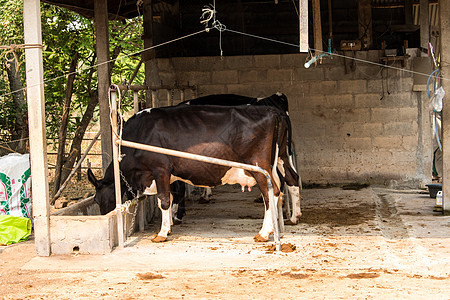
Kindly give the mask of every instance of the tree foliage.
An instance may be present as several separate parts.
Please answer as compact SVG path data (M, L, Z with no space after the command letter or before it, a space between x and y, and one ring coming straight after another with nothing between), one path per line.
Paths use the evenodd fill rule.
M70 117L67 131L69 136L73 136L82 115L97 88L96 68L92 66L96 63L95 33L93 20L87 19L72 11L48 4L41 4L44 72L44 89L46 104L46 121L47 135L50 141L55 141L58 136L66 91L67 80L70 63L75 54L78 53L80 58L77 66ZM130 20L118 20L110 22L110 44L111 56L119 59L112 64L112 82L121 83L127 80L132 74L140 59L139 55L132 57L126 56L140 50L143 46L140 36L141 19L137 18ZM23 44L23 6L22 1L12 0L0 0L0 27L2 31L0 38L0 45ZM16 107L13 100L6 71L6 50L2 50L0 76L0 132L5 135L4 139L11 136L12 128L10 124L14 124ZM16 51L20 66L19 72L25 87L24 60L23 50ZM143 83L143 72L140 73L134 82ZM97 114L94 114L94 122L97 118Z
M81 142L90 122L96 122L98 118L98 110L95 25L92 20L83 17L72 11L52 5L41 3L41 19L43 46L44 84L47 140L58 149L55 178L55 188L57 189L67 176L81 150ZM20 114L26 118L26 105L21 104L16 95L25 93L23 88L13 88L10 69L7 60L14 58L19 67L15 77L23 87L25 86L24 61L23 50L17 50L13 53L3 49L0 65L0 142L13 140L18 137L17 131L27 132L26 121L20 120ZM110 21L110 52L111 82L122 83L129 80L140 60L140 55L135 54L144 47L140 37L142 20L136 17L135 19ZM3 33L0 37L0 45L23 44L23 1L11 0L0 0L0 27ZM143 83L143 66L133 83ZM131 99L124 99L122 109L131 109ZM75 75L69 76L71 65ZM25 123L25 128L18 125Z

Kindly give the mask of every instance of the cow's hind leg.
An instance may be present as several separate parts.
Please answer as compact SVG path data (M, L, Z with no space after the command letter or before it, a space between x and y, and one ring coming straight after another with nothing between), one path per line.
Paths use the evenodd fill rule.
M264 175L257 173L259 174L253 174L256 180L263 196L265 207L265 211L263 223L262 227L258 234L254 237L254 241L259 242L268 242L270 234L272 234L274 230L274 226L272 214L272 210L278 208L270 206L269 195L269 190L267 180ZM281 195L277 186L273 184L273 189L274 197L277 198Z

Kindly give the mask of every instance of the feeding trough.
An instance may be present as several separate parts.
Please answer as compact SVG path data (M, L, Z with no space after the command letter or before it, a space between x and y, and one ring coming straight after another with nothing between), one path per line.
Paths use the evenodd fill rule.
M51 248L52 254L69 254L73 253L88 254L106 254L111 252L113 248L119 245L117 219L118 215L122 215L124 222L124 235L128 236L137 229L143 230L145 221L144 214L145 211L151 211L151 216L154 210L153 199L149 197L139 203L133 202L128 206L128 210L114 210L105 215L101 215L97 204L92 196L77 203L53 213L50 218L50 222ZM135 210L137 205L143 209Z
M442 191L442 184L427 184L428 189L430 197L431 198L436 198L438 191Z

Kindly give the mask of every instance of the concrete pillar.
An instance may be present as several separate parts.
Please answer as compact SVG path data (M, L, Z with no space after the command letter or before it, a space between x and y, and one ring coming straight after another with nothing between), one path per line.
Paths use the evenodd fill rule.
M110 81L110 70L108 61L110 60L109 49L108 15L107 6L107 0L96 0L94 3L94 17L96 33L96 42L98 71L98 91L99 105L101 137L102 161L103 174L104 174L112 159L112 134L110 120L109 100L108 100Z
M31 48L25 50L28 116L32 186L32 196L34 223L35 245L36 251L39 256L48 256L51 254L50 231L49 204L48 171L45 117L45 106L43 76L43 67L42 48ZM42 44L40 2L39 0L24 0L23 4L24 36L25 44Z
M449 214L450 212L450 84L448 80L442 80L442 85L446 93L443 100L442 121L442 131L443 161L443 203L444 213ZM440 27L441 45L450 45L450 1L440 1ZM450 78L450 65L443 63L441 67L441 76L446 79ZM445 62L450 60L450 48L442 47L441 52L441 61Z

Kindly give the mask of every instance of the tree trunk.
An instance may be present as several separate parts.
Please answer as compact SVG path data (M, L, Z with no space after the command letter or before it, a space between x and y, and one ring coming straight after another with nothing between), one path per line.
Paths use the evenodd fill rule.
M27 126L27 104L25 100L23 83L22 82L21 77L18 71L17 63L14 58L14 54L8 53L7 58L9 61L6 69L8 76L10 88L12 95L14 106L16 109L15 121L13 126L13 130L11 133L11 139L19 143L11 145L12 149L17 152L22 153L27 153L28 124Z
M96 107L98 103L98 91L91 91L91 83L93 72L91 72L88 80L87 87L89 91L91 97L85 112L80 123L77 128L71 147L69 154L63 165L61 170L60 183L65 181L69 175L75 163L77 158L81 153L81 147L84 135L86 130L89 125ZM112 61L110 67L110 71L114 67L115 61L122 49L119 45L113 50ZM94 62L93 58L92 65ZM56 189L55 193L58 191Z
M69 69L69 73L67 81L66 95L64 101L63 112L59 132L57 157L55 173L54 189L52 195L53 197L59 189L61 182L61 174L62 168L65 162L65 150L67 130L67 125L68 127L70 109L73 91L75 77L75 73L78 62L79 56L78 51L73 58L70 65Z
M72 168L75 163L76 159L81 152L81 146L85 132L92 118L95 109L98 103L98 93L92 93L91 98L89 102L85 112L79 125L75 133L74 139L73 139L70 151L68 156L63 166L61 173L61 177L60 182L64 182L70 173Z

